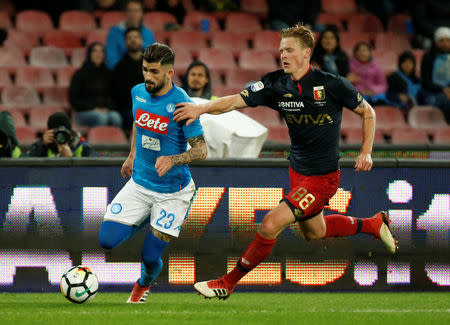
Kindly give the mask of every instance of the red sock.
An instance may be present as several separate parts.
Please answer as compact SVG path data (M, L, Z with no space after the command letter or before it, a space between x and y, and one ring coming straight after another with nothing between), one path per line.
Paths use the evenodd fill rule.
M327 228L325 237L343 237L353 235L357 233L362 233L375 234L374 223L375 219L371 218L367 218L361 219L348 216L340 215L330 215L324 216L326 227Z
M248 247L238 262L235 268L231 272L227 274L222 278L230 287L234 287L238 281L254 268L267 258L271 251L277 239L267 239L256 233L255 239L253 241Z

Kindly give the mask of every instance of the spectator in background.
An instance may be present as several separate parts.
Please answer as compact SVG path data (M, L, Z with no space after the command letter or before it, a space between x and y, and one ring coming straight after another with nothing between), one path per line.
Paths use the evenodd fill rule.
M321 1L289 0L280 1L276 0L268 0L270 28L274 30L281 30L287 28L296 24L299 20L303 22L304 25L308 25L315 30L321 30L320 26L316 24L316 20L321 8Z
M0 158L4 157L7 158L19 158L22 152L19 147L17 138L13 119L11 115L8 111L1 111L0 114Z
M420 79L415 75L416 65L416 61L412 52L409 51L405 51L400 54L398 62L398 70L389 75L387 79L388 87L386 95L386 100L388 104L400 108L405 114L413 105L417 105L417 97L420 87Z
M91 12L98 11L106 12L107 11L121 11L123 8L123 1L121 0L79 0L79 6L80 10Z
M119 113L121 114L123 123L122 127L129 137L134 121L132 114L132 105L131 90L136 84L143 83L144 79L142 71L142 57L143 59L142 46L143 42L140 29L136 28L128 28L125 34L125 41L127 49L127 53L116 66L113 71L113 80L112 93Z
M181 0L158 0L155 9L158 11L168 12L169 13L176 17L178 25L182 26L184 18L186 14L186 10Z
M387 86L386 78L381 68L372 55L370 45L366 42L358 42L353 49L353 56L350 60L350 71L353 75L353 79L349 79L353 84L354 86L368 102L372 105L376 104L379 101L384 99Z
M422 86L423 90L419 97L422 104L435 106L440 108L443 112L448 123L450 123L450 27L440 27L435 31L434 38L434 45L422 58L421 72L422 76Z
M140 28L143 41L143 49L154 43L155 39L151 30L144 26L143 21L144 8L142 2L138 0L128 0L125 9L125 21L111 28L107 37L106 46L106 64L109 69L113 69L115 66L121 59L127 51L124 34L129 27Z
M88 46L87 51L86 59L81 68L74 73L69 89L69 100L72 108L75 112L75 119L79 125L92 127L105 125L122 126L122 120L120 114L113 110L114 104L111 92L112 78L112 72L105 66L105 56L103 43L95 42Z
M212 99L216 98L212 95L211 89L210 76L209 68L203 62L199 61L193 61L189 66L182 80L182 87L190 97L198 97L206 99Z
M318 39L316 47L314 49L311 60L312 65L324 71L345 77L349 74L349 60L347 54L341 49L339 36L336 28L328 27L323 31L322 31Z
M64 112L57 112L50 116L47 121L47 129L39 140L38 140L30 147L29 156L34 157L85 157L94 155L94 151L79 132L72 129L70 118Z
M431 48L435 30L441 26L449 26L450 22L450 6L448 0L416 0L411 12L416 39L415 40L416 45L422 48L429 49Z

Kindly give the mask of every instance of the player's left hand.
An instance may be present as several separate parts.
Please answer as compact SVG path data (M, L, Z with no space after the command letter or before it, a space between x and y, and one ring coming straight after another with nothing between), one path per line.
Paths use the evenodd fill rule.
M365 154L361 153L356 159L356 162L354 167L355 169L355 171L370 171L372 167L373 163L372 159L370 154Z
M155 164L155 168L157 172L160 177L167 173L173 166L173 162L171 158L167 156L161 156L159 157L158 157Z

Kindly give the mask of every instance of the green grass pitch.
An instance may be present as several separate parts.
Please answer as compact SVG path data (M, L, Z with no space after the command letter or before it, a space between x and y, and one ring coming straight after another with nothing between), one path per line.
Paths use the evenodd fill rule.
M365 324L379 324L383 325L394 324L450 324L450 292L433 293L429 292L395 293L235 293L226 301L206 300L192 293L151 293L146 304L132 305L124 303L129 295L125 293L99 293L91 302L81 305L74 304L68 301L59 293L24 294L12 293L0 293L0 325L11 324L17 325L28 324L81 324L85 325L98 324L105 325L124 324L175 324L179 325L190 324L269 324L273 325L286 324L350 324L354 325Z

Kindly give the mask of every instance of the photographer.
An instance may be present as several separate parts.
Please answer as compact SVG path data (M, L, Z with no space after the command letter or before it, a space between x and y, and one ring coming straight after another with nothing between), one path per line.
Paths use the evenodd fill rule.
M80 133L72 129L70 120L66 113L58 112L53 114L48 118L47 125L47 129L42 136L42 138L35 142L30 149L29 156L34 157L84 157L93 155L93 150Z

